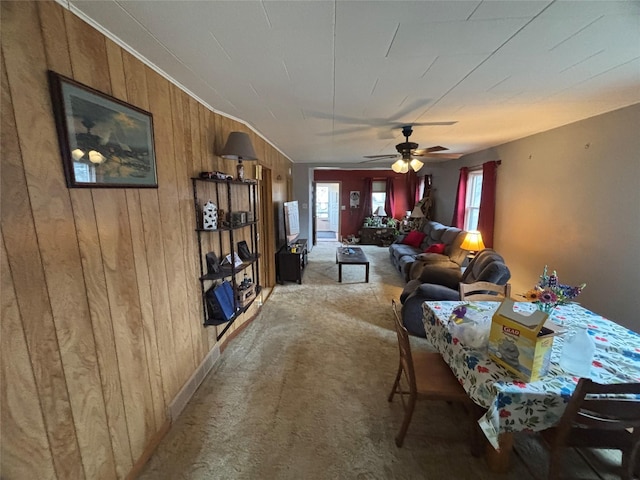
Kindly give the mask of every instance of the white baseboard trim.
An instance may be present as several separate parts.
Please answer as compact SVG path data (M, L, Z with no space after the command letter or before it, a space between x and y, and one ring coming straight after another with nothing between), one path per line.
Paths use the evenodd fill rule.
M206 376L212 368L215 363L220 357L220 350L219 343L216 343L212 350L208 353L189 379L171 402L168 408L168 414L172 424L183 410Z

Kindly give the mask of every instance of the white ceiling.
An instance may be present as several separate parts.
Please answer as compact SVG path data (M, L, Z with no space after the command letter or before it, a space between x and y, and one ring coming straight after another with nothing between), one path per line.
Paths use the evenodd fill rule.
M293 1L131 1L59 0L150 64L214 110L244 121L296 163L348 163L364 161L363 155L395 153L395 144L404 140L398 127L413 123L455 121L451 126L415 126L411 139L423 148L438 144L448 147L451 153L466 154L639 102L640 98L640 1Z

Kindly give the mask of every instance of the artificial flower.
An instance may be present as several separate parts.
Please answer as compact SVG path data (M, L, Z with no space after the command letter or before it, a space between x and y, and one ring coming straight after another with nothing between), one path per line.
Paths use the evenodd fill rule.
M558 278L556 270L549 276L546 264L539 282L534 288L526 292L523 296L525 300L535 303L540 310L550 313L556 306L569 303L580 294L586 285L584 283L578 286L573 286L560 284Z

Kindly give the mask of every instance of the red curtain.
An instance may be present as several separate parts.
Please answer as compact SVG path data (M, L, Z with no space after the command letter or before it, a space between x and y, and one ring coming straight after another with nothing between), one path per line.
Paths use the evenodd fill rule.
M415 204L425 197L425 180L426 176L421 176L423 177L418 177L418 182L416 186L413 201L409 203L410 210L412 210Z
M416 172L411 169L406 175L406 183L407 205L407 210L411 210L416 202L416 197L418 188L419 180Z
M385 211L389 218L395 218L395 203L394 184L394 180L391 176L386 179L386 186L385 207Z
M495 217L496 189L497 175L497 161L491 161L483 164L483 176L481 196L478 223L478 230L481 232L483 241L486 247L493 248L494 223Z
M364 218L372 216L371 200L372 190L372 177L367 177L369 178L364 178L363 185L363 189L362 193L360 197L361 205L361 214L358 225L358 230L364 223Z
M453 216L451 223L452 226L462 229L464 228L464 222L466 202L466 194L468 175L468 168L465 167L460 168L460 173Z

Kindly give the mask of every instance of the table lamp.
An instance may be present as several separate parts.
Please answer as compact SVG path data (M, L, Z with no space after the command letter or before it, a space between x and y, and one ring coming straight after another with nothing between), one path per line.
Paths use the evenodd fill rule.
M382 206L378 206L374 212L373 213L374 216L381 217L386 217L387 215L387 214Z
M416 205L410 215L410 218L413 219L413 228L417 230L421 230L422 226L423 219L425 218L424 212L422 210L421 206L417 205Z
M473 259L475 257L475 253L485 249L485 248L480 231L468 231L460 247L461 249L466 250L470 252L468 256L469 259Z
M237 171L237 180L244 181L244 166L242 163L243 160L257 160L257 157L248 134L244 132L231 132L228 137L227 141L224 148L220 154L221 157L229 159L238 160Z

